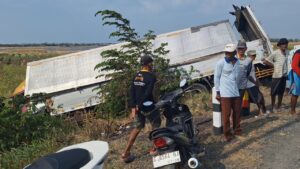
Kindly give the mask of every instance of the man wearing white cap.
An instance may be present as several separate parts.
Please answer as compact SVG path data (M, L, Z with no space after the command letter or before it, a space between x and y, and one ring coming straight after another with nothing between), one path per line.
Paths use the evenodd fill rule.
M239 60L235 57L236 53L236 44L227 44L224 49L225 57L218 62L215 68L214 77L214 81L217 94L216 99L220 100L222 113L223 130L226 142L233 139L233 134L238 135L242 134L241 133L240 121L241 101L239 92L239 88L238 86L240 81L239 78L239 73L240 65ZM233 117L233 127L234 133L231 133L230 122L231 112Z
M266 115L270 113L266 109L264 97L259 88L259 83L257 78L256 77L254 64L252 64L251 70L250 72L249 79L247 83L247 91L248 91L251 102L257 104L258 108L258 115L255 117L258 117L262 115ZM252 60L252 63L255 60L256 56L256 52L255 50L251 50L247 52L248 57Z

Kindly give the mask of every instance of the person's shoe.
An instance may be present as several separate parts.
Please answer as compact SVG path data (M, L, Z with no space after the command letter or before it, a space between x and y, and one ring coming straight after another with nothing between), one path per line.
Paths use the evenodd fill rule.
M134 156L129 153L130 154L125 155L127 154L122 154L121 159L126 163L130 163L134 161L135 160L135 156Z
M149 150L149 154L152 156L154 156L158 155L158 153L156 149L157 148L152 147L154 148L152 148Z
M291 111L291 113L290 113L293 117L297 118L300 117L300 113L296 113L295 111Z
M296 112L295 111L291 111L290 114L292 115L296 115Z
M226 142L228 142L232 141L234 137L231 135L227 136L224 137L226 138L224 138Z
M197 157L200 157L198 158L203 157L206 155L206 151L204 147L203 149L201 149L199 153L198 152Z
M242 136L242 132L241 131L237 131L233 133L235 134L234 135L238 136Z

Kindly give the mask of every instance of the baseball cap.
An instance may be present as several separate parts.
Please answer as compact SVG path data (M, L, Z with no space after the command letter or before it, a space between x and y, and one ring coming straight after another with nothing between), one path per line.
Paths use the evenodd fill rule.
M236 48L236 44L235 44L229 43L231 44L227 44L224 49L224 52L235 52Z

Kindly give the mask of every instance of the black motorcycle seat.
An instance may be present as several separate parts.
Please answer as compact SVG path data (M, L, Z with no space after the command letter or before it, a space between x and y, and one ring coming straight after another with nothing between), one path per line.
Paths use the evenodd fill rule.
M149 138L152 140L153 138L160 137L165 135L166 137L168 134L172 135L182 131L182 126L179 125L175 125L170 127L164 128L159 128L154 130L149 134Z
M78 169L82 167L90 161L91 159L89 152L87 150L78 148L79 149L73 149L60 152L56 153L50 154L39 159L24 169Z
M160 132L168 132L172 133L177 132L177 129L173 128L174 127L170 128L172 127L169 127L165 128L159 128L154 130L153 132L157 133Z

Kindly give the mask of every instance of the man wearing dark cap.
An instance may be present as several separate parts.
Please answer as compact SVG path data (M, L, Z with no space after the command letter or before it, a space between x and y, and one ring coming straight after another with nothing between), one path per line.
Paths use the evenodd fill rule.
M133 161L135 157L130 154L130 150L135 141L136 138L141 130L145 127L146 118L149 120L153 128L159 128L161 123L160 115L159 112L152 112L149 114L144 111L143 102L150 101L154 102L153 95L152 93L156 79L155 75L151 72L153 65L152 66L153 61L152 56L148 55L141 56L141 70L137 73L132 82L130 91L131 103L131 119L133 119L133 124L134 128L131 132L127 146L124 153L122 154L122 158L124 162L128 163ZM154 151L156 150L151 150Z
M271 91L271 101L272 105L271 109L273 112L277 112L281 107L283 96L285 90L287 77L288 69L288 58L289 52L287 48L288 48L288 40L285 38L283 38L279 40L277 44L278 48L275 52L262 61L264 62L263 63L268 65L274 67L274 70L272 78ZM277 95L278 97L278 103L276 109L274 109L276 98Z
M248 78L249 77L252 66L252 60L248 57L247 57L245 53L247 49L247 46L245 41L241 40L238 42L237 49L237 58L239 59L240 65L239 79L241 79L240 80L238 85L239 89L241 101L243 99L245 92L247 88ZM242 108L241 113L241 115L248 115L249 113L249 108Z

